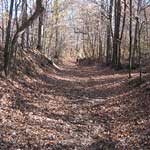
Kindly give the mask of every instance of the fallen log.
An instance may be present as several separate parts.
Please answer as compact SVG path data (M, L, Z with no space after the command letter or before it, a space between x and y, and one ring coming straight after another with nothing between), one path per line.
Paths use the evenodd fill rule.
M51 64L54 70L55 69L57 71L62 71L62 70L53 60L49 59L48 60L49 64Z

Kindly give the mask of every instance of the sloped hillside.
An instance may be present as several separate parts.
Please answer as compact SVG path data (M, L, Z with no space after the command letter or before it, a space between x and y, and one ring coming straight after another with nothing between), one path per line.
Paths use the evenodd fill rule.
M131 150L135 149L140 150L149 150L150 143L150 132L149 128L150 122L150 101L149 78L149 73L145 73L145 81L140 85L137 84L136 79L138 75L136 71L133 74L133 79L128 82L128 75L127 71L115 71L107 67L81 67L74 65L65 67L58 71L48 59L35 50L29 50L24 52L16 62L17 70L11 78L5 79L1 76L0 81L0 149L5 150L13 150L22 149L29 150L33 149L46 150L50 149L55 150L117 150L126 149Z

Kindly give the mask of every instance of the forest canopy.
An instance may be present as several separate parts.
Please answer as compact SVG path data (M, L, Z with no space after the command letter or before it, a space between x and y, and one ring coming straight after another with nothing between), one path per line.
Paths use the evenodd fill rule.
M43 1L39 0L35 1L23 0L15 0L9 1L5 0L1 0L0 10L1 14L0 19L0 24L1 44L4 49L4 66L5 74L9 73L8 69L14 58L14 53L25 48L38 48L45 56L52 58L61 58L70 55L69 53L72 53L74 59L96 61L110 65L117 69L121 69L123 64L128 64L129 70L143 64L143 60L148 59L150 42L149 32L150 28L150 10L149 8L150 4L149 0L98 0L45 0Z

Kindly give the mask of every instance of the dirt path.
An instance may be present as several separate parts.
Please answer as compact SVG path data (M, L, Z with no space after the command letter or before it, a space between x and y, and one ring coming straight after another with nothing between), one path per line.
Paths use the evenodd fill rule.
M150 145L149 141L150 141L149 119L150 109L149 100L150 96L142 91L138 88L130 88L126 83L127 77L127 73L123 72L114 72L108 68L84 67L71 66L70 68L65 68L61 71L56 73L46 72L40 73L34 80L26 77L24 80L8 81L1 80L0 105L0 149L13 149L11 150L20 149L36 149L45 150L47 149L54 150L121 150L125 149L148 150Z

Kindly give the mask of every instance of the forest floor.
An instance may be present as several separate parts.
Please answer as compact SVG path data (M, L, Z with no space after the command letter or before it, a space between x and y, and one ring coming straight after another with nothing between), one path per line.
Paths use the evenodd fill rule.
M38 72L35 77L29 76L24 76L20 78L8 79L0 78L0 149L3 150L39 150L109 150L150 150L150 89L144 84L141 86L134 86L127 83L128 79L128 74L124 71L120 71L116 72L109 68L101 67L81 67L74 65L65 67L60 71L52 71L48 69ZM136 71L133 76L134 77L138 76L137 75Z

